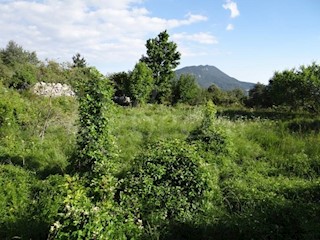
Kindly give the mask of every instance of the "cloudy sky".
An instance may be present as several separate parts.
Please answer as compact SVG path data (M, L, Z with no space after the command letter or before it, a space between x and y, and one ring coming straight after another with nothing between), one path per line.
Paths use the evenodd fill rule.
M303 64L310 64L313 60L320 64L320 0L99 0L23 0L0 0L0 48L5 48L9 40L13 40L26 49L32 51L36 51L40 59L52 59L60 62L71 61L73 55L79 52L91 66L95 66L104 74L121 71L131 70L142 55L146 53L145 44L147 39L156 37L160 31L167 29L171 39L178 44L178 50L183 54L179 68L191 65L214 65L229 75L243 81L268 83L274 71L297 67Z

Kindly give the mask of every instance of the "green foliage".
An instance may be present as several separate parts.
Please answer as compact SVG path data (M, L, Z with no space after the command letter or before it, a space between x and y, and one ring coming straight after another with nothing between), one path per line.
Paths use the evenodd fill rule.
M37 69L34 65L28 64L23 64L19 65L16 65L16 69L12 77L7 81L5 81L5 84L10 87L13 88L21 90L27 89L36 82L37 70Z
M134 221L134 217L124 212L114 200L115 192L117 181L112 175L114 168L113 141L110 133L109 118L110 111L112 107L111 97L113 93L109 80L102 75L94 68L83 68L83 78L80 78L76 89L79 102L79 125L76 156L73 159L72 165L75 174L72 176L65 175L65 190L67 193L65 198L63 207L59 211L59 219L51 226L49 239L121 239L134 238L139 235L140 231Z
M204 116L201 125L191 132L188 138L189 142L196 145L203 157L208 160L213 156L213 157L220 154L228 154L230 150L230 144L226 134L224 130L215 124L214 123L216 111L217 111L214 105L211 101L208 101L204 112Z
M315 64L276 74L268 86L258 86L249 93L250 106L277 106L265 111L256 111L252 109L219 109L220 116L216 117L217 109L210 101L201 115L201 107L191 107L181 103L173 107L146 105L139 108L118 108L114 113L111 100L113 92L109 81L96 70L83 67L67 68L53 61L38 65L35 54L31 54L14 43L0 51L0 239L11 239L196 239L320 239L319 176L320 172L319 117L315 114L300 112L283 113L282 110L306 110L317 113L319 106L319 66ZM39 80L49 82L69 82L75 87L79 101L78 141L74 124L78 105L74 99L65 97L53 98L39 97L27 91L16 91L26 83L31 84ZM220 105L235 105L241 103L243 96L238 90L220 93L214 86L203 97L219 101ZM115 80L117 91L129 91L129 80L127 72L122 80ZM73 176L64 175L69 158L74 169ZM186 93L193 84L187 79L179 90ZM121 149L118 158L112 133ZM140 72L136 77L140 85L142 78ZM150 44L160 40L160 34L157 39L149 40ZM189 93L184 95L183 99L189 99ZM111 128L111 115L114 120ZM229 119L220 117L228 115Z
M129 96L130 94L129 86L130 82L130 73L124 72L120 72L118 73L114 73L108 76L108 77L113 84L115 91L115 96L124 96L122 95Z
M313 112L319 112L320 100L319 96L320 90L320 66L313 62L312 65L306 67L302 65L299 70L294 69L290 70L286 70L282 72L276 72L270 81L268 87L268 94L272 100L272 104L277 106L281 105L286 106L294 110L305 110Z
M112 132L118 145L120 150L119 154L124 168L128 168L132 165L131 161L135 156L144 151L145 146L151 143L160 140L176 139L174 138L185 139L191 130L201 122L201 111L200 107L192 107L185 105L178 105L174 107L168 107L160 105L152 105L148 104L139 108L126 108L118 107L116 116L119 116L114 119L114 127Z
M59 63L53 60L47 60L47 61L40 64L37 79L38 82L57 83L70 83L71 79L70 78L70 71L63 64L59 64Z
M230 228L225 230L234 236L228 239L239 239L248 238L255 239L263 237L269 237L273 239L317 239L320 233L314 230L319 227L319 219L318 215L320 209L316 201L318 197L318 181L305 181L297 179L289 179L281 177L275 177L271 178L252 172L246 172L246 177L245 175L225 181L223 188L224 190L225 200L230 212L229 219Z
M76 55L72 57L73 63L72 67L77 68L85 68L87 64L85 59L83 58L85 57L81 57L80 53L77 53Z
M176 43L169 41L169 35L166 30L158 34L157 38L147 40L146 46L147 50L147 56L142 56L141 61L146 63L148 67L152 70L155 83L155 96L153 96L154 100L161 103L168 102L171 94L171 83L174 75L173 70L178 66L181 55L177 50L177 46Z
M154 81L151 69L143 62L138 62L135 66L134 70L131 72L130 77L129 87L130 93L129 97L130 96L134 102L134 104L145 103L148 101L152 90Z
M165 234L165 228L168 224L177 221L186 222L190 217L201 209L202 202L207 186L207 181L205 177L203 166L201 164L201 159L194 148L179 140L172 140L170 141L162 141L149 146L145 152L136 158L131 169L123 181L122 188L120 192L120 201L124 208L132 211L139 220L147 232L159 231Z
M51 227L50 232L49 239L114 239L137 239L140 233L139 227L135 224L133 216L129 213L124 212L115 202L113 199L114 189L110 188L102 201L97 201L92 197L90 197L92 190L85 186L84 179L76 176L65 176L65 184L62 186L67 193L60 211L59 218ZM111 183L110 179L105 181L105 183Z
M201 90L199 86L196 81L195 77L194 76L189 74L185 75L186 74L181 74L179 78L175 83L174 81L173 92L173 103L183 103L193 105L198 104L201 100Z
M35 183L34 176L28 172L16 167L8 165L0 165L0 238L11 238L16 235L30 234L30 222L32 222L30 208L32 204L32 195L31 186Z
M246 102L246 106L251 107L259 107L257 108L270 107L271 105L271 100L269 99L266 86L260 83L257 83L253 88L249 90L249 97L247 101Z
M35 175L21 168L10 165L0 165L0 239L7 239L17 238L28 239L46 239L52 221L56 218L59 208L63 202L63 192L60 185L62 177L58 176L52 176L46 180L40 181L35 178Z
M218 104L217 105L222 103L222 101L223 103L224 93L217 85L213 84L209 86L207 90L209 97L209 99L213 101L214 104Z
M79 127L77 139L77 155L72 164L76 172L87 173L91 174L92 171L102 171L107 168L107 158L112 156L112 140L109 136L109 123L108 114L110 114L111 106L112 106L111 99L113 92L109 80L106 78L94 68L83 69L84 77L79 82L76 90L79 101Z
M5 49L1 49L1 55L3 63L8 66L13 67L17 64L25 64L27 63L32 65L36 65L40 62L39 61L35 52L30 52L23 49L22 46L18 45L17 43L13 41L9 41Z
M73 145L75 141L74 127L72 126L74 119L75 104L73 100L64 97L54 99L32 96L32 99L22 96L15 91L11 89L0 87L0 163L9 163L23 167L37 173L39 177L44 177L54 173L63 173L67 165L67 160L74 149Z
M30 52L23 49L23 48L13 41L9 41L5 49L1 49L0 52L1 61L0 62L0 80L1 77L5 85L17 89L26 89L36 82L37 72L37 65L39 64L39 60L38 60L35 52Z
M212 100L214 104L225 107L228 106L241 106L243 105L246 98L244 91L242 89L238 88L232 90L226 91L221 90L219 87L214 84L213 84L208 87L208 88L205 94L208 100Z

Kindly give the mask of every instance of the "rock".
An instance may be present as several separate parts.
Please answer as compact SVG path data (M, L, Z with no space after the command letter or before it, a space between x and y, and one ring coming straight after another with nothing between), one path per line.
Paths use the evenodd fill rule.
M114 102L115 102L120 105L123 106L129 106L131 104L131 100L130 97L124 96L116 96L113 98Z

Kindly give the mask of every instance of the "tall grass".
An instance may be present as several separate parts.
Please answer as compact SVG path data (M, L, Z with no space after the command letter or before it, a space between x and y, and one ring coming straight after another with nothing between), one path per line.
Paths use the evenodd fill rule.
M257 117L241 117L241 112L236 112L237 116L232 117L232 112L223 113L222 108L218 118L214 120L214 125L224 130L230 144L230 151L228 155L211 157L212 161L206 165L208 177L212 173L212 196L207 198L205 211L192 217L190 222L172 225L168 235L162 237L160 232L153 233L153 236L171 239L320 239L320 186L320 149L319 118L301 114L277 115L273 119L271 111L264 119ZM12 107L19 120L12 125L0 125L1 133L0 160L2 164L18 165L25 170L9 170L21 174L27 179L24 185L11 185L7 192L0 188L0 198L5 199L15 199L21 194L26 203L20 206L22 214L45 221L45 210L33 216L26 214L26 208L33 203L43 204L43 208L50 209L50 219L54 219L54 214L57 210L58 203L46 204L45 190L34 190L31 185L41 184L41 189L46 189L46 180L35 180L59 173L64 173L74 150L77 116L75 99L59 98L50 101L41 97L13 95L14 99L21 104ZM135 108L116 107L116 112L112 120L112 132L119 150L119 156L124 172L131 167L134 158L144 151L149 143L172 139L184 140L201 122L203 115L203 107L190 107L182 105L171 107L160 105L146 105ZM12 233L14 227L21 226L19 221L7 223L9 218L1 218L0 226L7 226ZM7 186L11 182L6 180L9 175L4 171L0 172L0 179ZM0 212L5 212L10 209L2 203ZM47 230L49 224L47 221L41 231ZM49 190L54 192L58 185L53 185ZM9 93L1 98L9 101ZM12 213L15 219L20 219L19 214ZM36 193L41 193L38 198Z

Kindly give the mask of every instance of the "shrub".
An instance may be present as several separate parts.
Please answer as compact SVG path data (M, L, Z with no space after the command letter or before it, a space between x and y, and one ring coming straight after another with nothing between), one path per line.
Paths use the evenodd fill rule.
M67 194L60 209L59 219L53 223L50 229L50 234L48 239L103 239L137 239L140 233L140 230L137 224L135 224L134 219L130 213L123 211L113 198L113 189L111 184L104 187L109 187L109 195L105 195L105 199L101 201L96 201L90 194L92 190L89 189L83 181L86 178L80 178L76 176L71 177L66 174L64 184L62 187ZM112 179L105 179L108 183L112 183Z
M230 143L225 132L221 127L217 126L214 122L216 111L216 109L211 100L206 105L202 122L200 126L191 132L187 140L191 143L196 145L198 149L205 158L215 155L224 154L228 154L230 151Z
M32 221L30 209L32 206L32 195L31 186L35 183L35 179L33 175L29 172L17 167L10 165L0 165L0 239L10 239L15 236L26 237L31 233L30 224L31 226Z
M36 78L37 70L35 66L30 64L26 64L19 66L15 71L15 72L12 77L8 81L6 84L11 88L17 89L20 90L24 90L30 88L30 86L36 82Z
M163 232L166 226L170 223L178 221L186 221L195 213L201 209L202 202L207 186L207 181L201 163L201 159L193 147L180 140L171 140L166 142L161 141L148 147L145 153L137 157L134 162L133 167L129 172L123 182L120 192L120 200L123 207L131 210L143 225L145 227L149 227L149 231L159 231Z

